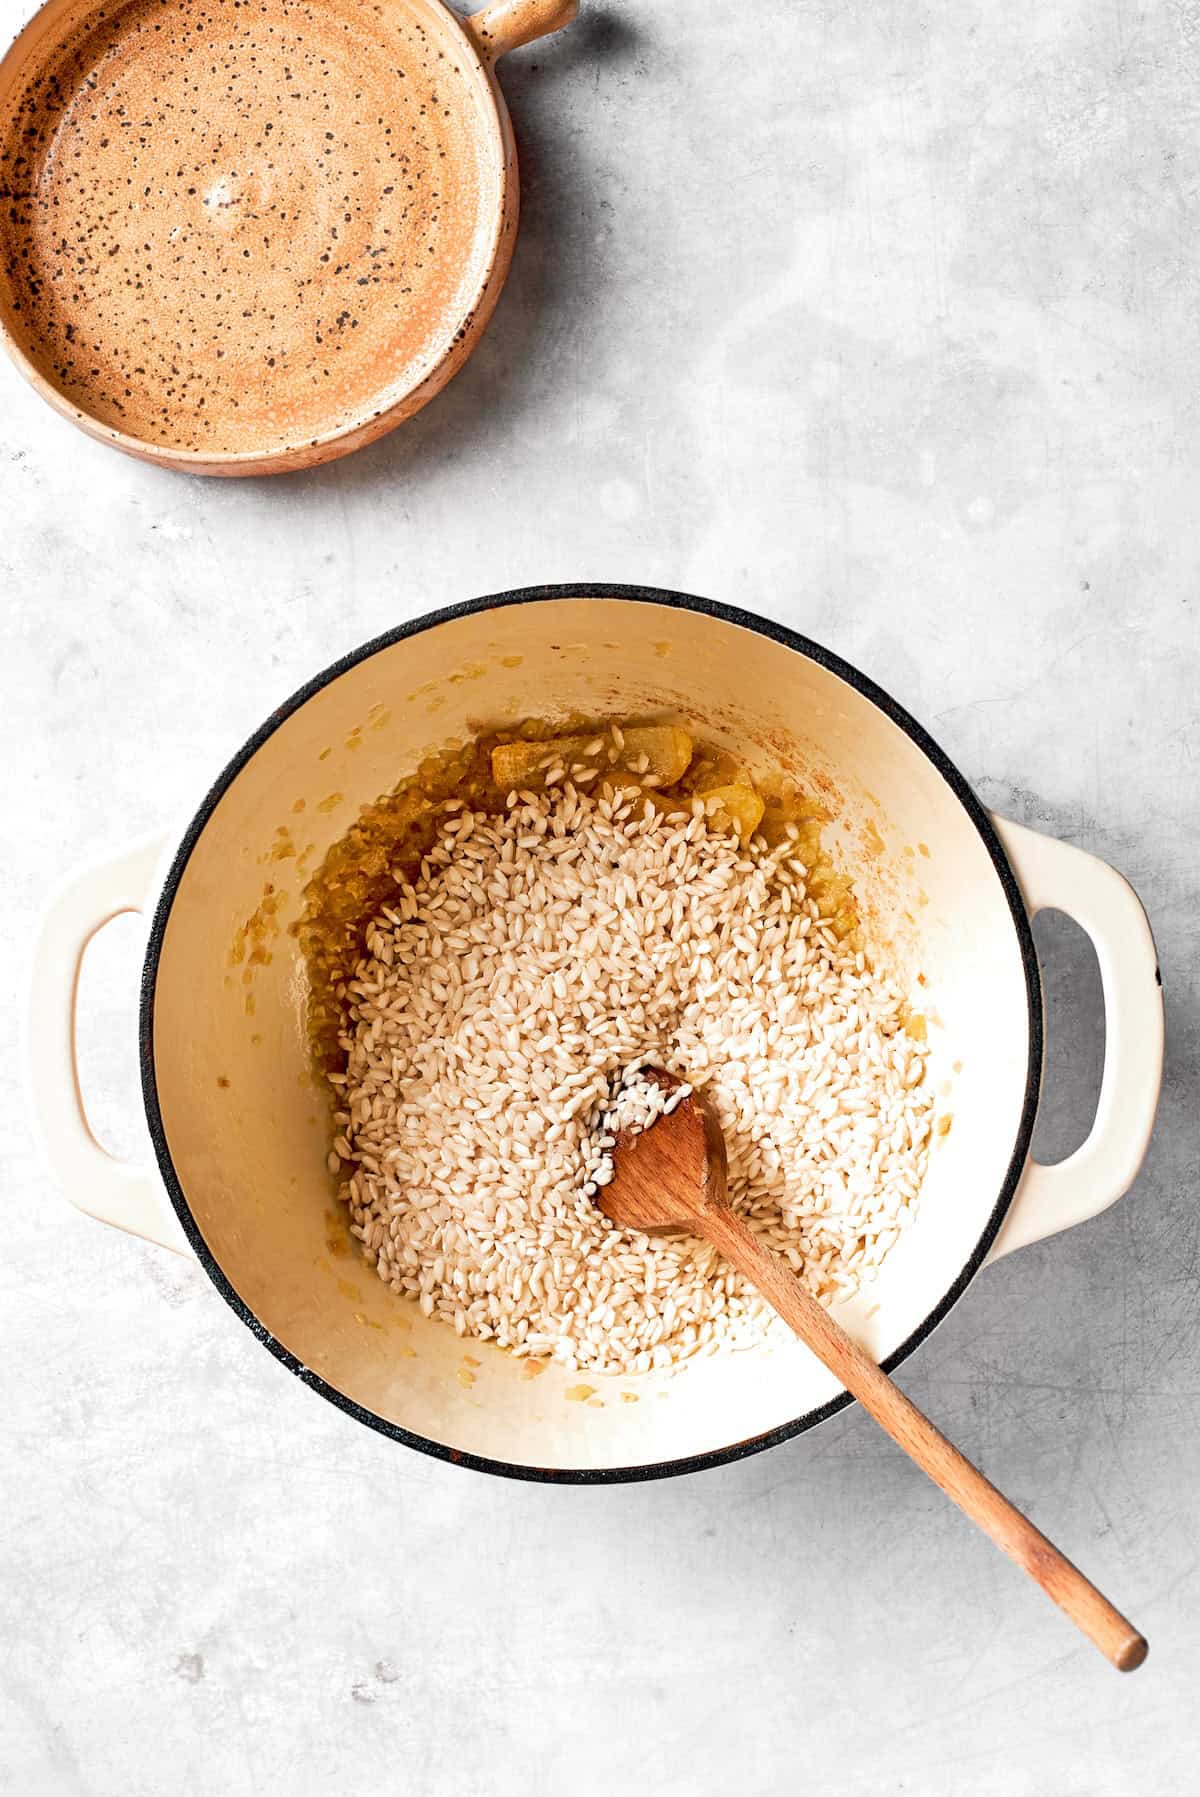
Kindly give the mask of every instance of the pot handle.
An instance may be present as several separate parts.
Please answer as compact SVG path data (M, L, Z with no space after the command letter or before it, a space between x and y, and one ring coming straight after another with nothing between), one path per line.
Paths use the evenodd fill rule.
M1098 1215L1129 1190L1141 1165L1150 1139L1161 1085L1163 1050L1163 1010L1160 973L1150 924L1134 889L1112 866L1078 848L998 817L992 819L1015 873L1031 917L1043 908L1058 908L1074 918L1092 939L1100 968L1105 1010L1105 1061L1095 1119L1086 1141L1066 1160L1049 1166L1029 1159L1009 1213L988 1256L989 1264L1013 1250Z
M574 21L578 13L578 0L495 0L492 4L469 16L463 22L482 60L489 66L508 53L534 40L554 32Z
M79 1082L76 1048L76 1004L82 955L100 929L121 914L144 911L166 843L159 837L148 837L130 845L116 855L78 870L51 900L45 912L33 958L26 1063L30 1102L46 1157L67 1198L88 1215L186 1255L192 1253L155 1171L115 1158L97 1141L88 1123Z

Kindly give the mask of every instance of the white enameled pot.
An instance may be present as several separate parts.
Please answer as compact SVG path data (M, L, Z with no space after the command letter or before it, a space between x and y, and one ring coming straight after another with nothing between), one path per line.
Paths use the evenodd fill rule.
M30 1046L32 1096L48 1156L67 1195L90 1214L197 1257L230 1306L284 1364L349 1413L415 1448L514 1476L600 1480L674 1473L758 1450L811 1426L850 1398L800 1344L707 1359L676 1375L597 1383L596 1401L578 1401L579 1376L552 1369L533 1379L499 1349L467 1343L386 1291L350 1243L325 1166L326 1112L306 1066L303 969L286 924L297 915L303 880L356 814L445 742L529 716L678 714L755 766L791 764L829 799L836 819L825 840L855 882L872 941L901 967L928 1018L932 1077L953 1124L937 1141L915 1222L886 1259L877 1281L839 1309L841 1320L890 1368L925 1338L987 1261L1100 1212L1131 1186L1149 1140L1161 1078L1162 1006L1152 934L1136 894L1116 871L1087 853L986 815L962 778L920 728L870 681L816 645L744 612L656 590L585 586L500 594L410 623L333 666L273 714L219 778L176 848L144 841L75 876L49 907L37 951ZM161 1176L108 1159L88 1130L75 1075L74 994L82 950L105 921L128 909L152 916L142 995L142 1064L147 1115ZM1105 1066L1098 1110L1088 1141L1064 1163L1048 1168L1028 1158L1042 1066L1041 996L1029 916L1046 905L1069 912L1092 937L1100 963L1106 1012ZM238 960L246 925L265 953ZM262 900L280 898L275 931ZM465 1345L481 1364L463 1379Z

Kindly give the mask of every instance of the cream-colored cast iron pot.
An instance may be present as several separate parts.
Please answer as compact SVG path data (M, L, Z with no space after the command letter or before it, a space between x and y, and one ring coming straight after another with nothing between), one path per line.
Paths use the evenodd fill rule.
M426 1452L515 1476L599 1480L675 1473L752 1452L807 1429L850 1398L800 1344L709 1359L677 1375L597 1382L597 1402L578 1401L579 1376L551 1370L532 1380L501 1350L468 1342L387 1292L350 1242L325 1167L325 1113L306 1069L303 970L287 930L265 935L263 898L282 894L281 923L296 917L304 876L359 811L449 739L551 710L627 716L675 712L761 767L787 761L835 802L830 846L854 877L873 939L900 963L929 1020L933 1080L953 1125L937 1143L915 1223L840 1319L890 1368L922 1341L988 1260L1100 1212L1131 1185L1149 1139L1161 1077L1162 1011L1152 933L1134 892L1114 870L1081 851L988 816L943 753L881 690L837 658L775 624L699 600L638 588L547 588L480 600L402 627L329 669L273 714L219 778L174 853L145 842L77 876L50 907L37 954L31 1085L49 1156L68 1195L87 1212L197 1257L236 1313L289 1369L361 1421ZM73 997L81 951L103 922L126 909L153 913L143 987L142 1048L146 1113L172 1210L151 1173L109 1161L88 1132L74 1076ZM1106 995L1106 1055L1099 1109L1089 1139L1066 1163L1046 1168L1027 1158L1042 1069L1041 995L1028 915L1047 905L1069 912L1093 937ZM246 925L271 957L257 965L236 958Z

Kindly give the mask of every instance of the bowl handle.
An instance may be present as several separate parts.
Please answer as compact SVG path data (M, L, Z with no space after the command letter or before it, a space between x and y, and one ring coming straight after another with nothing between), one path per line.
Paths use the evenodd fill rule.
M1156 950L1149 922L1135 891L1113 867L1078 848L997 817L993 821L1015 873L1030 916L1045 908L1058 908L1075 919L1092 939L1100 968L1105 1011L1105 1061L1095 1119L1086 1141L1066 1160L1049 1166L1029 1159L1009 1213L988 1256L989 1261L1099 1214L1129 1190L1144 1158L1153 1125L1161 1084L1163 1049L1163 1004Z
M463 22L485 64L490 65L506 54L536 39L554 32L574 21L578 13L578 0L494 0L494 3L471 15Z
M30 1102L47 1160L67 1198L86 1214L184 1254L192 1252L155 1171L113 1157L97 1140L88 1123L79 1082L76 1048L76 1004L82 955L98 931L119 915L144 911L166 843L155 836L135 842L116 855L77 871L52 899L45 912L33 958L26 1064Z

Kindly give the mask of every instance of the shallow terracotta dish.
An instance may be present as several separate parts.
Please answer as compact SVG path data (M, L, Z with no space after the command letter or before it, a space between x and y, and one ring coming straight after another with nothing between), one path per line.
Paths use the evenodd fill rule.
M382 435L426 404L471 354L493 310L511 259L519 210L513 134L493 66L505 52L570 22L578 0L501 0L464 20L433 0L144 0L48 0L0 62L0 334L17 365L52 406L92 435L144 459L195 473L245 476L306 467L340 456Z
M469 1341L390 1292L357 1253L325 1165L327 1115L308 1073L303 962L287 925L298 916L305 877L361 810L445 741L528 716L677 714L751 768L792 765L835 811L829 850L852 879L873 942L885 948L927 1011L932 1077L953 1126L934 1150L917 1215L870 1285L836 1308L837 1319L890 1370L922 1342L988 1261L1101 1211L1130 1187L1150 1135L1162 1068L1162 1007L1152 935L1136 895L1116 871L1081 850L987 815L960 774L916 722L859 671L780 625L677 593L588 585L498 595L406 624L328 668L270 716L218 778L181 838L129 844L71 880L48 909L34 963L30 1083L42 1137L62 1189L89 1213L194 1255L238 1316L282 1363L333 1404L409 1447L511 1476L599 1481L656 1477L743 1456L810 1428L851 1401L837 1379L799 1342L692 1362L682 1374L594 1381L554 1366L538 1377L495 1345ZM105 920L126 909L152 916L143 987L141 1050L146 1111L160 1175L109 1160L90 1136L74 1080L73 1000L81 951ZM1099 1107L1088 1141L1063 1164L1043 1167L1028 1156L1042 1069L1042 1002L1029 914L1045 905L1067 910L1094 938L1105 992L1105 1064Z

